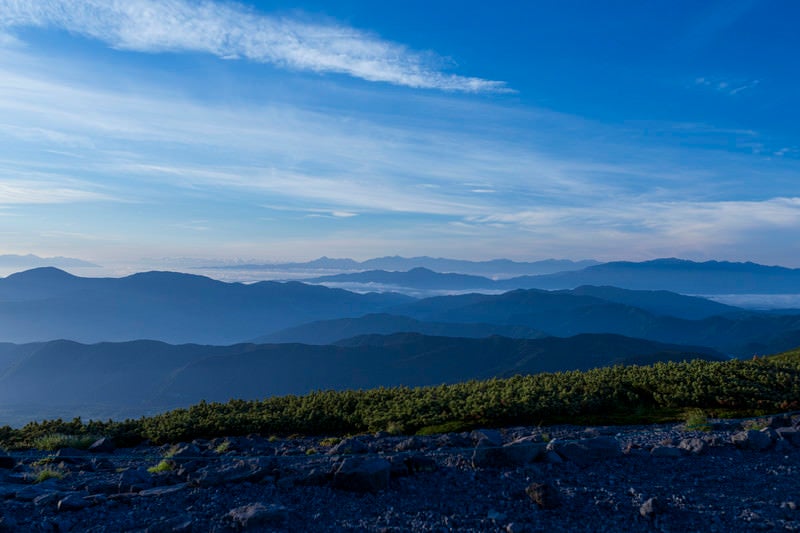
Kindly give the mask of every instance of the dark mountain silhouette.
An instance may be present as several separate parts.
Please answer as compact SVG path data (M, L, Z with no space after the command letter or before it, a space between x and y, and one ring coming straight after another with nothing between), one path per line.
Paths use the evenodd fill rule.
M12 275L0 280L0 341L25 342L63 338L86 342L114 340L154 339L172 342L197 342L217 344L236 342L309 321L378 312L411 299L397 294L361 294L300 283L261 282L252 284L226 283L199 276L169 272L148 272L121 278L85 278L74 276L53 268L40 268Z
M472 338L480 338L498 335L513 338L539 338L545 336L543 332L522 326L511 326L473 323L467 324L432 322L423 322L407 317L382 313L383 314L371 314L356 318L346 318L322 321L317 321L287 329L254 339L255 343L279 343L330 344L343 339L368 334L391 334L405 332L434 336Z
M670 258L643 262L612 262L588 267L579 271L558 273L541 276L527 276L510 280L506 288L569 289L583 285L610 286L639 290L664 290L688 294L779 294L800 293L800 270L776 266L766 266L753 263L721 262L716 261L698 262Z
M337 389L400 385L413 386L455 382L496 376L590 368L614 364L649 363L658 360L681 360L689 358L723 359L721 355L709 349L664 344L612 335L583 335L572 338L512 339L497 336L483 339L448 338L403 333L387 336L362 336L326 346L295 344L241 344L229 346L172 345L151 341L84 345L69 341L56 341L12 347L0 344L0 353L17 352L16 362L0 374L0 405L22 417L43 405L59 405L62 410L74 405L77 414L100 416L135 416L201 401L225 401L231 398L255 399L274 395L299 394L321 389Z
M600 263L593 260L584 260L578 261L551 259L531 262L518 262L506 259L497 259L485 261L471 261L423 256L408 258L397 256L390 256L370 259L360 262L349 259L328 258L324 256L311 261L273 264L243 264L206 267L220 269L255 270L299 270L306 271L313 270L346 272L374 270L397 271L406 271L416 268L425 268L439 272L468 274L493 277L497 276L506 277L525 275L539 275L580 269Z
M709 346L728 354L744 357L753 355L752 346L761 346L760 353L788 350L794 345L786 344L796 331L800 331L800 316L756 313L742 311L726 316L716 316L695 320L658 315L640 308L567 291L546 291L533 289L512 291L499 295L484 295L476 294L430 298L399 306L389 312L427 321L463 323L488 323L531 327L554 335L567 337L583 333L611 333L663 342Z

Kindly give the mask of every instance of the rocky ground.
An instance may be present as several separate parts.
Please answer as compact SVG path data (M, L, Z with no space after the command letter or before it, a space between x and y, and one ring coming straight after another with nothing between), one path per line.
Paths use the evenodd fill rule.
M400 437L381 434L338 439L278 439L256 436L196 441L170 446L117 449L107 440L98 441L90 451L71 450L0 453L0 531L343 531L496 531L509 533L543 531L800 531L800 419L786 416L754 421L718 423L709 431L687 431L677 425L622 427L521 427L425 437Z

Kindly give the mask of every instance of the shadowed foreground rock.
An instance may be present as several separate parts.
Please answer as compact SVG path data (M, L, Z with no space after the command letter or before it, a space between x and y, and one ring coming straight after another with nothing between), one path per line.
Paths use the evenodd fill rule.
M256 436L194 441L171 446L118 449L104 445L89 453L77 450L14 452L0 456L0 531L90 532L295 531L493 531L498 532L575 531L596 532L705 531L723 533L734 531L800 531L800 456L796 418L783 417L775 428L761 420L757 424L717 423L712 432L688 431L673 425L586 428L570 426L510 428L411 438L386 435L363 435L330 445L331 439L305 438L277 440Z

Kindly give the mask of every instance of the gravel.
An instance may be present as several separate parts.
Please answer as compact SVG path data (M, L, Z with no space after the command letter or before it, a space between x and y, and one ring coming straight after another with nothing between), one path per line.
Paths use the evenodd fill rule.
M797 419L785 417L780 420L717 424L709 431L687 431L680 425L613 427L518 427L430 437L354 436L337 448L333 439L308 438L276 441L257 436L195 441L172 447L143 446L115 450L106 442L99 448L108 452L56 455L41 451L11 452L0 466L0 531L140 531L144 532L195 531L491 531L511 533L545 531L652 532L800 531L800 450L791 431L775 431L775 427L797 428ZM498 447L500 460L473 462L476 449L483 455L487 447ZM46 468L60 476L38 483L34 480ZM162 472L147 471L164 460L170 467ZM520 453L519 446L536 446L536 453Z

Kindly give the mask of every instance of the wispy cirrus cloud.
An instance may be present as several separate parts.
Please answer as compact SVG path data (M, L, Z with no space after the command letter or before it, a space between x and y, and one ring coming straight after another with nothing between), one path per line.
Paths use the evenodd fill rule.
M79 184L66 184L61 181L39 181L35 182L3 179L0 183L0 205L19 204L51 204L96 201L104 201L113 199L109 195L91 190L88 186L83 187Z
M760 80L756 79L750 80L729 80L717 78L701 77L695 78L695 85L715 90L722 93L734 96L744 91L755 88L760 84Z
M206 1L192 2L185 0L0 0L0 30L21 27L53 27L102 41L114 48L152 53L167 52L196 52L212 54L225 59L246 59L288 69L321 73L338 73L373 82L384 82L407 87L471 93L511 91L504 82L447 73L441 67L448 61L434 54L415 51L367 32L332 22L315 23L262 14L239 4Z

